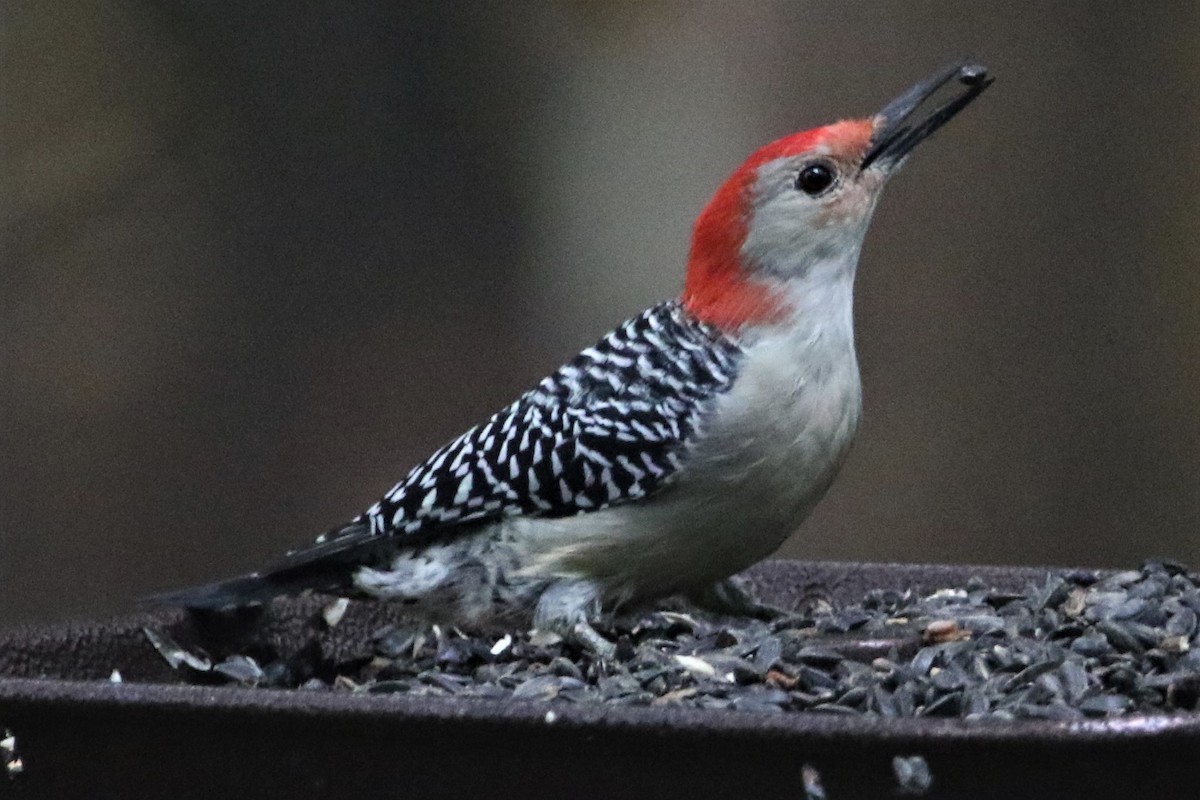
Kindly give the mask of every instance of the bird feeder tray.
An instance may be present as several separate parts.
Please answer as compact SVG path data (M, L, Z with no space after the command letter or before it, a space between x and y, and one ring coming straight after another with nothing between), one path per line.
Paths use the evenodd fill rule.
M772 714L590 704L188 685L150 644L143 628L195 634L196 620L178 610L125 616L109 621L14 627L0 633L0 732L8 729L8 776L0 774L0 798L262 798L671 797L702 798L769 797L886 798L907 792L930 798L1111 798L1178 796L1179 787L1192 786L1200 747L1200 713L1176 713L1068 721L893 718L799 712ZM859 600L871 589L942 588L977 577L1002 590L1017 591L1046 574L1033 568L890 565L772 561L746 575L760 599L786 609L818 595L836 602ZM284 652L305 646L324 601L304 598L277 601L245 630L226 630L220 635L259 637ZM387 604L353 603L322 643L330 653L353 653L396 613ZM897 778L894 758L923 758L933 782L907 786Z

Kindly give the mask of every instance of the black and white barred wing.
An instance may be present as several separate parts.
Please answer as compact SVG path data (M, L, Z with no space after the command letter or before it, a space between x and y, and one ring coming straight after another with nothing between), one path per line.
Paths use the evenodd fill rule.
M676 303L663 303L633 319L578 356L514 403L440 449L352 525L367 526L372 534L413 534L515 514L562 516L585 512L644 497L665 485L686 458L687 444L715 397L732 385L740 353L736 345L713 329L695 321Z

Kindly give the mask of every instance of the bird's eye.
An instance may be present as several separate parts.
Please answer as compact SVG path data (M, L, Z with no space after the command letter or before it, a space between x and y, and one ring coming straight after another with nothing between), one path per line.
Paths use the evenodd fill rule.
M796 178L796 188L813 197L819 196L832 186L836 177L832 167L823 163L815 163L804 167Z

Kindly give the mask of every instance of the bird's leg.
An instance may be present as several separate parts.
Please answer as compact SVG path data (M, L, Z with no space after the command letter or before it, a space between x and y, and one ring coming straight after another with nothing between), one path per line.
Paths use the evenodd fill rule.
M616 645L606 639L600 634L586 621L576 622L571 632L571 638L580 645L591 651L603 659L612 659L616 653Z
M615 645L604 638L591 626L590 621L599 615L601 607L599 587L591 581L563 579L550 584L541 594L534 615L534 628L553 631L572 640L603 658L611 658L615 652Z
M765 620L772 620L784 614L783 610L758 602L740 585L736 578L730 577L717 582L702 589L687 594L687 599L702 610L721 615L747 617Z

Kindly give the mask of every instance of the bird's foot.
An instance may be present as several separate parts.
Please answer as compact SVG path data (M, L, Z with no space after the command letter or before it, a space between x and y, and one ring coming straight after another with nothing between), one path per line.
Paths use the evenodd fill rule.
M601 658L612 658L616 651L616 646L597 632L588 621L598 618L600 611L600 589L595 583L585 580L568 580L564 579L551 584L543 591L534 614L534 625L537 629L554 631Z
M589 623L581 621L576 623L571 631L571 638L582 647L601 659L612 659L616 653L616 645L603 637Z

